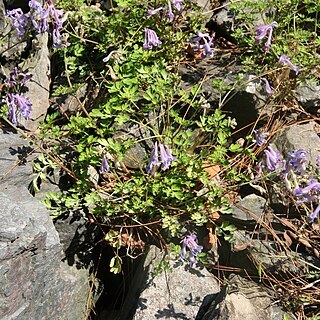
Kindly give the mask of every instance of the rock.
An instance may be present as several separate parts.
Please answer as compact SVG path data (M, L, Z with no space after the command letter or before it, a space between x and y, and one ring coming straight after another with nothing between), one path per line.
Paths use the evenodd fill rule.
M295 96L298 101L301 105L303 107L310 112L315 111L317 112L320 106L320 86L310 83L303 83L298 86L295 91Z
M265 199L255 194L250 194L242 199L231 207L233 211L231 215L232 221L242 224L246 224L249 222L256 222L262 219L267 210L266 201Z
M296 151L301 148L306 150L308 154L308 160L314 165L316 164L316 160L320 153L320 139L316 132L314 128L315 126L315 122L307 122L309 123L298 125L300 124L296 124L291 126L283 130L277 137L274 142L277 148L282 154L285 158L288 152Z
M234 232L234 241L231 245L231 252L226 243L222 243L219 252L221 258L220 261L221 265L227 264L231 267L239 268L244 270L245 274L254 277L259 276L258 269L263 270L263 271L281 279L285 278L289 274L301 275L302 276L308 272L308 265L304 263L305 257L299 253L290 251L289 253L282 249L279 249L279 244L274 240L262 240L255 238L258 236L261 238L272 238L272 235L260 228L259 235L254 235L252 231L238 230ZM282 234L278 233L278 237L282 238Z
M38 126L39 121L43 121L49 107L50 79L50 64L48 44L48 33L44 33L37 36L37 40L32 43L38 42L33 52L23 64L23 70L28 70L28 72L32 74L32 78L26 82L25 86L27 90L25 96L29 97L32 104L32 112L29 120L23 120L22 123L27 130L34 131Z
M0 314L1 319L17 319L21 320L40 319L60 319L77 320L86 318L89 290L88 269L78 269L61 262L63 255L59 237L47 210L37 199L32 197L28 191L27 187L31 178L32 167L29 158L23 160L23 154L30 152L28 142L13 134L6 134L0 133L0 216L1 220L0 233Z
M241 12L242 16L247 16L245 23L237 21L236 16L236 12L231 9L228 1L223 1L221 5L219 10L215 10L213 15L209 23L208 22L208 27L216 32L219 38L221 36L227 39L233 39L232 34L237 27L243 27L246 31L249 27L249 29L254 29L257 25L261 24L265 24L266 18L268 16L273 16L272 8L267 10L261 14L260 12L258 15L254 5L250 6L242 7ZM253 3L259 1L256 0L251 2Z
M164 270L159 272L159 263L165 257L161 251L152 245L144 262L136 272L135 283L133 283L127 297L120 320L124 320L131 319L130 315L137 302L137 307L134 313L133 320L146 320L159 318L172 319L196 319L198 313L201 306L205 305L208 299L220 290L218 283L210 273L206 269L190 268L184 264L176 264L170 263L172 270ZM153 273L157 274L152 278Z
M205 0L198 0L194 2L196 2L197 6L201 8L201 11L205 18L208 20L211 18L212 8L213 10L213 5L211 1Z
M80 110L81 110L81 103L84 99L87 91L88 86L89 85L85 84L79 87L74 94L71 94L57 97L56 99L51 99L56 101L55 102L59 105L59 109L63 112L74 113Z
M255 320L278 320L283 318L284 314L280 307L275 304L269 291L251 281L246 280L238 276L233 275L230 278L227 286L222 289L220 293L213 302L205 314L200 320Z
M222 8L213 14L213 15L209 24L214 31L220 36L222 36L228 39L230 39L231 35L234 31L235 27L235 16L234 12L230 10L230 6L226 4L228 3L227 2L223 2L222 4Z
M145 169L148 163L153 146L150 139L147 139L151 136L147 129L142 128L138 125L131 125L127 123L121 127L119 131L116 132L113 138L120 143L128 139L139 140L132 147L128 149L123 160L124 165L128 168L133 169Z
M247 133L250 129L250 125L258 120L259 117L271 113L270 107L266 108L267 102L269 98L266 92L264 82L253 75L245 75L241 66L233 64L233 65L226 67L223 61L218 61L213 64L203 60L197 63L196 67L188 66L180 66L179 71L182 81L182 88L188 90L193 86L201 82L200 95L214 108L219 107L225 112L229 113L231 117L235 118L237 122L237 126L236 130L248 127ZM241 133L233 137L236 139L246 134L241 129Z

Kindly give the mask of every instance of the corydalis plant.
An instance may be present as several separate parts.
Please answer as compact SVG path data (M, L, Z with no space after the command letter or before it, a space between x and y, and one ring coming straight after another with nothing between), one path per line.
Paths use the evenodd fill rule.
M55 6L47 1L45 1L43 5L39 2L35 0L30 0L28 4L30 9L28 13L24 14L21 8L6 11L6 18L10 19L11 22L19 37L21 38L30 33L32 33L32 29L39 33L43 33L49 31L49 24L53 25L52 26L52 31L53 47L60 48L67 45L63 40L61 36L61 32L63 24L65 17L63 10L59 10L55 8Z
M31 74L27 73L20 72L18 68L15 66L13 72L11 72L9 78L4 79L7 89L7 95L2 101L2 103L6 104L8 108L7 115L11 122L16 126L17 126L20 121L21 116L28 120L32 111L32 104L28 97L23 97L20 93L24 84L33 76Z
M273 21L273 22L267 25L259 25L256 30L256 38L255 36L256 43L260 44L263 39L268 35L267 41L265 43L265 50L269 52L271 44L273 29L276 25L277 27L277 22Z
M169 146L167 145L164 146L162 143L155 142L154 147L151 153L150 159L147 168L147 173L150 174L159 166L161 165L162 170L168 170L170 166L173 160L174 162L177 158L172 155L172 152ZM160 152L160 158L159 155L159 150Z
M145 28L145 40L143 44L143 49L145 50L149 50L153 48L154 46L158 46L162 44L162 43L159 39L155 31L152 30L148 28Z
M300 149L288 153L286 159L283 159L280 153L276 151L270 146L264 151L266 157L265 159L266 167L270 173L278 171L278 176L284 185L286 190L291 193L293 197L297 199L297 204L319 202L320 200L320 184L316 179L312 178L313 174L307 170L308 161L307 157L307 153L305 149ZM318 215L320 210L320 203L308 218L309 222L313 222ZM259 170L262 171L265 167L261 162L259 165ZM309 175L309 184L306 186L306 176Z
M187 256L187 249L189 249L189 259L190 267L191 267L196 264L197 264L197 262L196 258L198 254L202 252L204 246L198 245L197 240L197 236L193 234L191 235L189 235L185 236L183 240L181 241L182 245L181 254L181 258L184 260L186 260Z
M208 56L212 58L214 54L214 51L212 47L211 49L212 43L212 38L214 37L210 37L208 33L202 33L202 32L198 30L196 33L197 33L197 36L191 38L190 37L189 42L196 45L193 46L193 50L196 52L203 50L202 55L203 59L204 58Z
M8 106L8 110L7 115L12 123L17 126L19 122L19 117L22 116L27 120L29 119L32 109L32 105L29 99L30 98L25 98L18 94L15 94L9 93L8 96L2 101Z

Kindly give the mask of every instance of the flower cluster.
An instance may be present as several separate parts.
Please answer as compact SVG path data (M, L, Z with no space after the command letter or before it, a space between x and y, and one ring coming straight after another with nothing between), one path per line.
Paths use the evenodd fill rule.
M17 126L19 122L19 117L22 116L27 120L29 120L32 109L32 104L29 98L22 97L19 93L23 86L32 76L31 74L27 73L20 72L16 66L13 71L8 78L3 81L8 87L8 93L5 99L2 100L2 103L6 104L8 107L7 115L12 123Z
M14 67L13 72L10 73L9 78L5 79L4 82L5 83L9 85L10 89L13 89L10 91L16 90L23 86L32 76L30 73L26 73L20 72L18 68L16 67Z
M187 255L187 247L189 250L189 257L190 267L191 267L195 264L197 264L196 256L203 250L203 246L198 245L196 235L192 234L193 235L188 235L184 237L184 238L181 242L182 244L181 257L184 261L186 259Z
M159 166L161 163L161 166L162 170L166 170L170 168L171 162L176 160L177 158L172 155L172 151L168 145L164 145L161 143L155 142L150 158L147 168L147 172L148 174L152 174L153 170ZM160 158L159 155L159 150L160 152Z
M2 101L8 106L8 110L7 114L11 121L14 125L18 125L18 118L21 114L27 121L29 119L32 109L32 105L29 99L30 98L25 98L18 94L15 94L9 93L8 96Z
M143 44L143 49L146 50L151 49L155 46L158 46L162 44L162 43L159 39L155 31L152 30L148 28L145 28L145 40Z
M272 23L265 25L259 25L256 30L256 38L255 36L256 43L260 44L263 38L268 34L268 38L265 44L265 50L269 52L271 44L273 29L276 25L277 27L277 22L273 21Z
M31 27L38 33L43 33L48 31L49 29L48 21L52 22L53 28L52 32L53 46L59 48L66 45L61 36L61 31L62 27L65 17L63 10L59 10L54 7L54 5L45 1L44 6L36 0L29 0L29 7L30 9L28 13L24 14L21 8L11 10L7 10L6 14L6 18L9 18L19 37L21 38L30 31Z
M203 50L202 55L203 59L204 58L208 56L211 58L212 58L214 54L214 50L211 48L212 44L212 40L213 40L208 33L203 33L198 30L196 33L198 35L189 39L189 42L195 44L192 49L196 52L202 50Z
M312 203L316 201L319 202L320 198L320 182L313 178L311 173L307 171L308 160L307 155L307 151L304 149L299 149L292 152L288 152L286 159L282 158L281 154L270 146L264 151L265 155L265 167L263 163L258 164L260 173L266 166L269 172L273 172L278 171L280 180L283 182L287 190L297 199L297 203ZM318 216L320 209L320 202L316 209L309 215L309 222L311 222ZM310 180L308 184L306 184L306 180ZM305 178L309 175L309 179Z
M13 26L17 33L20 38L23 37L26 32L27 26L29 21L27 17L23 12L21 8L17 8L6 12L6 13L5 17L10 19Z

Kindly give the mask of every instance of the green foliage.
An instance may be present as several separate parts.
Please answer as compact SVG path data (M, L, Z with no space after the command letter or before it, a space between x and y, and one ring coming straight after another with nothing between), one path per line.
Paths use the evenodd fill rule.
M181 89L177 66L178 62L185 59L186 41L200 25L199 11L191 1L186 1L182 14L175 12L176 18L172 24L167 17L156 15L146 19L147 10L156 4L137 1L116 1L111 13L79 1L72 3L60 0L59 6L69 11L66 29L70 45L56 54L65 75L68 86L62 85L57 88L55 95L74 94L78 88L85 84L96 91L95 96L91 90L81 109L65 117L58 113L48 116L42 127L40 136L51 157L57 160L61 168L70 178L70 186L62 193L49 193L44 201L47 206L56 210L54 218L73 210L80 210L111 227L105 239L115 250L115 256L110 264L111 272L120 273L122 259L118 254L121 244L118 228L125 225L141 225L173 237L181 238L183 234L182 227L201 226L211 220L211 214L221 208L222 213L228 214L228 201L224 196L228 191L228 185L234 184L226 181L223 188L213 181L204 164L220 165L226 167L230 165L232 157L244 152L241 147L231 142L231 131L236 125L235 121L213 106L206 108L202 107L207 103L204 98L199 96L199 84L188 90ZM176 159L167 171L157 167L151 175L146 173L149 156L156 141L169 145ZM162 45L146 51L142 48L145 26L154 29L162 41ZM218 226L219 233L231 242L233 227L225 222ZM43 178L43 172L48 164L40 158L41 166L37 165L38 174L36 181ZM110 165L110 172L98 172L104 156ZM235 167L227 173L238 181L242 179ZM146 155L134 155L142 145ZM198 259L205 262L205 254L199 254ZM113 51L106 63L101 60ZM158 267L162 269L168 265L163 261ZM162 0L157 6L168 2Z
M273 78L278 74L274 71L270 73L270 71L280 67L278 63L279 58L282 54L286 54L291 60L293 64L300 66L303 71L303 76L310 79L317 79L316 67L319 62L318 51L319 53L319 36L317 36L319 23L319 1L315 0L272 0L267 2L250 0L243 1L234 1L230 6L235 13L237 22L237 27L233 35L236 39L240 47L244 48L242 60L250 72L254 71L260 75L269 74L269 77ZM266 40L265 38L260 45L255 43L255 31L258 24L257 21L261 24L267 24L275 21L279 24L274 28L270 52L265 52L263 44Z
M222 236L223 236L225 240L229 242L233 242L234 240L234 231L238 230L237 229L235 226L228 221L223 221L221 225L217 227L217 235Z

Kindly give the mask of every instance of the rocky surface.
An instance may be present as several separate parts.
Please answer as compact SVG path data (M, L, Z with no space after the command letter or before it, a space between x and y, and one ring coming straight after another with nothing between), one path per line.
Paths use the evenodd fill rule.
M205 314L200 320L267 320L278 320L283 318L284 312L277 305L272 303L272 297L269 292L252 282L238 276L231 276L227 285L223 288L218 296L214 300Z
M300 84L297 88L295 92L295 96L298 101L304 108L310 112L317 112L320 106L320 86L310 83L303 83L305 84Z
M315 130L316 126L315 122L308 122L304 124L296 124L284 129L277 137L274 142L278 150L285 156L290 152L295 151L299 149L306 149L309 161L314 165L316 164L316 160L320 153L320 138Z
M84 319L89 289L88 278L88 271L84 269L79 269L61 262L64 255L59 237L47 210L37 199L32 197L28 191L27 187L31 179L32 168L30 163L25 161L24 156L31 151L26 140L21 139L18 135L0 133L0 215L1 219L0 236L0 318L9 320L52 319L75 320Z
M252 281L233 275L226 281L227 284L221 287L214 277L204 268L190 268L186 265L177 263L171 265L172 269L157 273L157 263L165 256L155 247L151 247L144 263L137 271L121 315L113 319L128 320L158 319L213 320L235 320L252 319L275 320L282 319L283 313L280 307L273 303L274 298L270 292ZM135 311L132 316L132 309L135 305Z
M186 264L179 264L171 265L172 271L166 270L159 273L157 270L159 263L164 257L162 252L155 247L151 247L147 255L144 263L137 269L134 283L133 283L122 312L120 319L123 320L131 319L130 314L134 309L137 306L132 319L137 320L145 320L162 318L167 319L196 319L200 309L212 295L216 294L220 290L218 282L215 279L206 269L197 269L199 268L190 269Z
M266 215L267 209L266 200L259 196L254 194L250 194L242 199L231 207L232 211L231 217L233 221L242 224L254 223L264 218L265 213Z
M37 35L37 39L33 43L33 49L28 58L21 64L22 70L26 70L32 74L32 78L25 84L26 90L25 96L30 98L32 105L32 111L29 120L22 122L25 128L33 132L37 128L39 121L43 121L49 107L50 81L50 64L48 44L48 33Z

